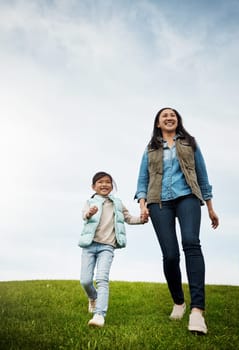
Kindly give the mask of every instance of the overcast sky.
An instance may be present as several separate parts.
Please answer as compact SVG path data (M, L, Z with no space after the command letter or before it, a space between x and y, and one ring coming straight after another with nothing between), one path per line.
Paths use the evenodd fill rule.
M206 207L202 207L201 241L206 262L206 284L239 284L239 235L238 208L239 188L238 135L239 121L238 111L239 71L239 2L235 0L202 1L104 0L38 0L0 0L0 217L0 280L51 279L79 279L81 249L77 246L82 224L81 211L85 201L92 195L91 180L95 172L103 170L112 174L118 186L117 194L133 215L139 215L139 205L133 200L142 153L151 136L154 118L158 110L165 106L175 107L182 115L185 128L195 136L204 155L214 196L214 208L220 219L220 227L216 230L211 229ZM127 226L128 245L126 249L116 251L111 273L111 280L132 280L165 282L162 270L162 256L151 223L140 226ZM181 257L184 282L186 280L183 251Z

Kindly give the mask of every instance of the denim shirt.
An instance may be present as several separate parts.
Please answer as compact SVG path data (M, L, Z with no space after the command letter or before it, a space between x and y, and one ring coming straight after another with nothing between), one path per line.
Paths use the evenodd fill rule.
M179 162L177 156L175 143L170 149L167 143L168 142L164 141L163 148L163 174L162 183L161 200L164 201L173 200L181 196L187 195L193 192L191 190L186 181L183 173L181 170ZM204 201L212 198L212 187L209 183L208 178L205 162L199 147L197 146L195 153L195 167L197 176L198 184L201 190ZM135 199L145 198L146 200L149 180L148 163L148 150L146 149L143 155L140 167L137 185L137 190L135 195Z

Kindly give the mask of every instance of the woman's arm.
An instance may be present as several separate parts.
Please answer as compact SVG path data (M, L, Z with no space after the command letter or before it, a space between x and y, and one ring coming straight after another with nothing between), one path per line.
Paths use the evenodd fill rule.
M216 229L218 227L219 223L219 219L213 208L212 201L211 199L207 200L206 199L206 203L208 211L209 216L211 220L211 222L212 228Z
M136 199L139 201L140 198L142 198L146 199L147 195L149 179L148 164L148 154L147 150L146 150L143 155L140 166L138 178L137 183L137 188L134 199Z
M149 209L148 211L146 200L144 198L140 198L142 199L139 199L140 209L140 214L141 220L146 221L144 220L148 220L149 214Z
M195 169L196 171L198 184L201 190L202 195L204 200L208 200L212 198L212 187L209 182L208 177L206 166L203 156L199 147L197 146L195 153Z
M197 145L197 148L195 152L195 168L196 170L198 183L202 193L203 199L205 200L207 207L209 216L211 220L211 224L214 229L218 227L219 223L219 219L213 208L212 199L212 187L209 183L207 171L205 162L203 156L199 147Z
M134 198L138 200L140 207L140 216L142 221L148 220L149 212L148 210L146 201L148 188L149 179L148 164L148 153L146 148L141 161L140 167L137 184L137 188L136 193Z

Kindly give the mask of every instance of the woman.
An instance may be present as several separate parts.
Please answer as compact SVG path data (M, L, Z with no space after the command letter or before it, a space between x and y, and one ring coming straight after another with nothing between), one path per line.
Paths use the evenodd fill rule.
M164 272L174 304L170 319L181 319L186 311L186 307L182 285L180 266L180 254L175 225L177 217L180 227L182 244L186 262L186 269L191 299L189 322L188 327L190 331L206 334L207 328L203 314L205 307L205 267L199 239L201 216L201 206L206 202L209 215L213 229L218 228L219 220L212 206L212 187L209 183L205 163L199 147L194 139L184 128L180 114L175 109L166 107L160 110L155 117L152 137L143 156L140 168L135 198L139 200L142 218L150 216L162 251Z

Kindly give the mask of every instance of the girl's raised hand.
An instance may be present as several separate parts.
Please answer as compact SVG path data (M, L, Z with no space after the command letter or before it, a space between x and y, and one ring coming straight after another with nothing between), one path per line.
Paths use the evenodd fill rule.
M98 207L97 206L94 206L90 207L90 208L86 216L88 217L86 218L89 218L95 214L98 210Z

